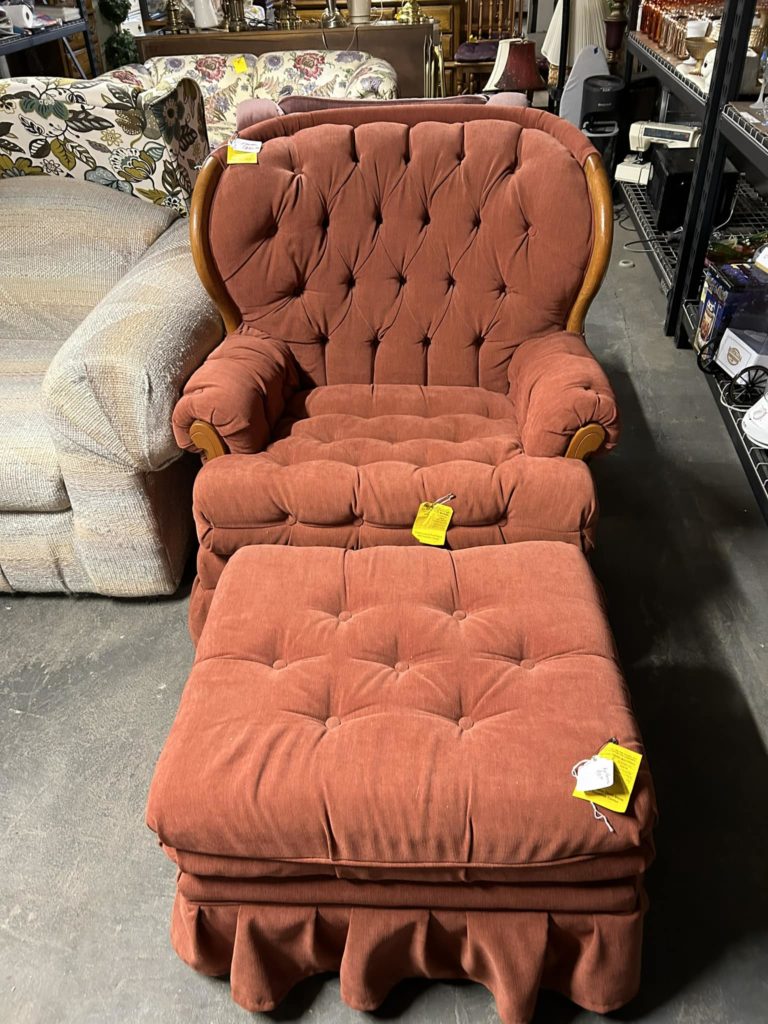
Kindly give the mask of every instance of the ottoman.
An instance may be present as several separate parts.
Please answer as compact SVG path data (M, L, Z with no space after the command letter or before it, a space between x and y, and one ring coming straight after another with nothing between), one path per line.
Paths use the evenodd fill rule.
M171 932L178 956L204 974L230 976L233 999L251 1012L273 1009L299 979L319 972L340 971L342 999L355 1009L372 1010L403 977L470 978L492 990L504 1024L529 1020L540 986L557 989L584 1007L601 1013L624 1004L638 988L644 896L641 879L653 855L654 795L644 757L626 814L606 812L613 830L595 817L588 802L574 798L571 768L614 737L622 746L643 752L596 583L579 549L560 542L522 542L513 545L459 550L388 547L353 550L259 545L238 550L222 573L174 724L158 762L149 795L147 821L179 869Z

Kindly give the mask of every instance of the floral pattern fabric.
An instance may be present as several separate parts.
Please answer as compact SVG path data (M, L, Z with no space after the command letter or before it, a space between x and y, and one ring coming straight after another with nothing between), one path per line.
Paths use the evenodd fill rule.
M185 80L164 88L153 88L150 76L142 69L128 68L91 81L48 78L19 78L0 81L0 178L28 175L51 175L87 180L171 209L186 214L198 168L208 151L201 92L194 82Z
M307 95L337 98L391 99L397 97L397 79L395 70L385 61L360 51L328 51L290 50L257 56L250 54L218 54L160 57L150 59L144 67L122 68L121 72L137 76L148 75L156 88L167 88L189 77L198 84L203 95L209 143L213 148L226 141L236 131L236 111L239 103L254 98L268 98L276 102L288 95Z

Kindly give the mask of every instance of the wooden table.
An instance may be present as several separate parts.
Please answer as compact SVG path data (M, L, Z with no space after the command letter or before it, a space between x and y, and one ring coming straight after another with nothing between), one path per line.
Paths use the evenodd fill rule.
M152 57L213 53L249 53L258 55L269 52L296 49L334 50L357 49L388 61L397 71L400 97L435 96L437 86L435 50L440 44L440 28L435 20L417 25L406 25L390 22L358 26L354 28L323 29L319 27L308 27L290 31L280 30L266 30L237 33L222 31L191 32L176 35L153 33L136 39L142 62Z

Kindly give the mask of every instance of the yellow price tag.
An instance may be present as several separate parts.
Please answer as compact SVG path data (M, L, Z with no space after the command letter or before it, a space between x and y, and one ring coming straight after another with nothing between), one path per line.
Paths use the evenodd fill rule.
M424 502L420 505L412 527L412 535L421 543L436 546L444 545L448 527L453 514L453 509L449 506L436 502Z
M227 154L227 164L258 164L258 155L262 147L261 141L253 141L235 138L228 143Z
M237 56L233 62L233 68L237 73L241 74L247 72L247 63L244 56Z
M612 785L604 789L586 792L575 789L572 796L587 801L618 813L626 813L643 755L609 741L599 752L599 757L611 760L614 764L614 780Z

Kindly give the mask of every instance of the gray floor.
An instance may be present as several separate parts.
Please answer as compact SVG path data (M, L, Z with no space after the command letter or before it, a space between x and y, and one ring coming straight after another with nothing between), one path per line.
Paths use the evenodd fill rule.
M618 269L619 245L609 275L591 315L590 341L612 377L623 410L624 434L619 450L594 464L603 510L595 568L604 583L617 637L655 774L662 816L657 835L658 859L649 877L650 898L642 994L615 1019L676 1024L738 1024L768 1020L768 815L765 739L768 729L768 533L691 352L679 352L661 335L662 298L643 254L632 269ZM248 1019L230 1000L227 983L199 977L175 959L166 936L175 874L143 824L144 801L154 762L172 719L192 655L185 624L187 593L172 600L142 603L29 596L0 600L0 1018L1 1022L175 1022L217 1024ZM477 985L413 983L398 988L376 1018L426 1024L488 1024L498 1020L491 997ZM335 978L307 981L271 1019L343 1023L365 1019L340 1003ZM537 1024L594 1020L559 997L542 996Z

